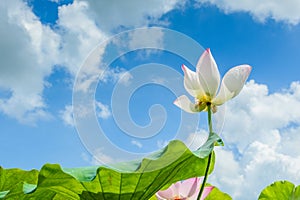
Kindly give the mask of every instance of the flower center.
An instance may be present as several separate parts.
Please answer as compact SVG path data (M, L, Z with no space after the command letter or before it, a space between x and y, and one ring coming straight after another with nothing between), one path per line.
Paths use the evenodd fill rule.
M186 198L176 197L172 200L186 200Z
M212 99L210 95L208 94L207 94L197 97L198 101L201 102L205 102L206 103L211 102Z

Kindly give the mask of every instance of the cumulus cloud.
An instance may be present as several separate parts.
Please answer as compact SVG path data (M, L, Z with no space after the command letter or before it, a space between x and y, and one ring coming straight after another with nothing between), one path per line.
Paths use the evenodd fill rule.
M240 95L226 104L226 114L225 123L221 136L225 143L225 147L220 147L216 148L216 161L215 170L210 178L210 183L214 184L224 191L229 193L235 199L257 199L259 194L263 188L277 180L288 180L298 184L300 183L299 173L300 171L300 149L299 145L300 133L300 97L300 82L293 82L288 89L273 93L269 93L266 85L256 83L252 80L246 84Z
M291 84L290 88L282 91L270 94L269 94L267 85L258 84L251 80L245 87L237 99L230 101L227 105L226 122L224 126L223 136L225 140L231 143L238 143L237 148L240 153L244 151L249 143L258 140L262 141L267 144L276 144L278 139L277 135L294 127L292 125L296 125L300 124L300 113L298 109L300 105L299 87L299 83L295 82ZM247 136L247 140L245 140L245 136Z
M205 130L201 129L199 130L194 133L189 134L189 135L186 140L185 143L191 150L196 150L201 146L204 144L208 137L208 132Z
M117 0L105 1L81 0L78 1L83 2L87 2L90 6L91 10L91 14L95 19L97 23L101 29L109 32L121 28L128 27L132 28L144 26L154 22L158 23L158 19L164 14L170 11L175 8L179 8L180 6L184 5L185 1L173 0L166 1L154 0L138 1L140 0L124 1Z
M283 21L288 23L294 25L298 24L300 20L300 12L299 14L300 6L300 2L297 0L292 0L285 2L277 0L251 0L237 1L215 0L197 0L201 3L209 3L215 5L219 8L227 13L240 12L240 11L250 13L253 17L259 21L263 22L267 19L273 19L276 21Z
M177 0L165 1L150 1L147 3L135 0L135 1L126 2L117 0L109 1L76 0L71 4L60 6L58 14L59 16L57 24L62 38L61 48L61 52L60 56L62 65L67 67L73 74L76 74L83 61L96 46L110 37L115 32L114 29L123 28L132 28L146 26L151 22L157 19L167 12L184 4L185 3ZM141 40L145 43L145 38L138 35L133 35L130 39L130 45L133 46ZM150 39L149 42L159 42L160 38ZM160 35L155 36L160 37Z
M9 91L10 95L5 98L0 99L0 111L11 117L15 118L21 122L32 124L38 119L48 119L52 116L46 110L47 106L44 102L42 93L47 84L44 79L51 74L58 53L60 38L51 28L42 24L27 5L23 1L15 0L10 1L1 1L0 8L1 17L0 24L1 29L0 34L0 45L3 50L0 56L0 90Z
M74 75L76 74L86 58L89 54L99 43L104 41L108 37L107 33L104 33L97 25L94 19L90 14L90 6L87 2L83 1L75 1L71 4L63 5L59 7L58 16L58 20L57 25L60 29L58 31L62 39L61 45L60 58L60 63L64 66ZM101 56L101 53L98 54Z

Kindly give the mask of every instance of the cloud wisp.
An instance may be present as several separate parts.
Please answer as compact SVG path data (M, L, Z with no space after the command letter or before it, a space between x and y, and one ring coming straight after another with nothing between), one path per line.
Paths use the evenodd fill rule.
M297 0L293 0L286 2L278 1L274 0L268 1L270 0L253 0L237 1L215 0L198 0L199 4L208 3L216 6L222 10L226 13L243 12L250 13L253 17L255 19L260 22L264 22L268 19L272 19L279 22L284 22L288 24L295 25L299 24L300 20L300 15L299 11L300 7L300 2Z

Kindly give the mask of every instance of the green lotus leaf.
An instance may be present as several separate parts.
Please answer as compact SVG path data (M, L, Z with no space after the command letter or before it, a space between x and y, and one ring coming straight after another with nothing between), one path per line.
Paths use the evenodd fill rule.
M232 199L228 194L221 191L216 187L214 187L214 188L205 199L206 200L232 200Z
M204 175L208 159L203 156L213 153L209 174L213 171L215 159L212 147L203 151L201 148L194 152L192 152L180 141L175 140L170 142L168 146L161 150L140 161L134 161L123 163L119 163L110 168L102 166L98 167L88 167L82 168L62 169L58 164L47 164L43 166L39 173L35 170L28 172L17 169L5 170L1 168L0 185L0 197L7 199L39 199L48 200L52 199L56 200L63 199L77 200L82 199L96 199L111 200L116 199L121 200L125 200L129 199L136 200L150 199L158 190L166 188L177 181ZM218 138L218 137L214 139L209 140L212 145Z
M38 179L38 170L24 171L26 170L16 169L4 169L0 166L0 198L6 198L7 200L7 197L10 193L10 196L18 196L24 193L24 184L35 184L36 186ZM13 192L14 194L11 193Z
M143 159L138 168L134 171L120 172L107 168L102 167L98 168L96 177L91 181L81 182L86 189L87 190L80 195L82 199L130 199L134 200L149 199L159 190L167 187L177 181L199 176L203 176L206 168L207 158L199 158L197 155L197 151L193 153L180 141L172 141L164 150L162 153L155 154L158 157L152 156L151 159L147 158ZM213 158L210 169L210 173L212 172L214 164L214 155ZM132 167L128 166L128 170Z
M268 199L277 200L300 200L300 186L297 186L297 187L292 183L288 181L277 181L266 187L261 193L259 197L259 200L270 200Z

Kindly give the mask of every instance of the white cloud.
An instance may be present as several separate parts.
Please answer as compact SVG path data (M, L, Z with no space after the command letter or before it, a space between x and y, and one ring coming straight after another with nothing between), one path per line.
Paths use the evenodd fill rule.
M61 118L65 124L73 127L74 125L73 111L73 107L70 105L66 105L64 110L60 111L59 113Z
M192 150L197 150L200 146L204 144L204 143L207 139L208 135L208 132L205 130L201 129L199 130L194 133L189 134L188 138L186 139L185 144Z
M115 162L115 160L111 157L107 155L103 152L103 149L97 149L93 154L93 155L90 161L92 163L90 164L97 165L110 164Z
M144 29L143 30L135 31L131 32L129 36L129 44L128 44L130 49L135 49L141 46L145 46L149 48L152 47L159 47L163 48L163 44L164 42L163 38L164 34L162 30L158 29L154 32L154 30L148 31L150 30ZM148 37L151 35L151 38Z
M246 184L244 176L244 173L243 173L239 162L236 160L233 152L229 150L225 150L224 147L217 147L216 149L215 147L216 157L216 161L212 175L210 175L208 182L213 184L213 185L217 186L224 192L226 192L235 199L237 199L237 197L245 197L242 190L244 189L240 187L242 187ZM252 192L254 188L251 188L249 192ZM253 195L252 198L253 200Z
M109 81L116 82L118 82L124 85L128 85L133 77L130 73L130 72L123 68L115 67L116 68L111 68L107 70L103 73L103 76L101 77L101 81L105 83Z
M161 53L159 49L164 49L164 33L162 30L158 29L152 29L151 31L147 29L135 29L138 31L132 31L128 36L129 41L124 45L129 46L129 49L139 49L141 46L145 48L139 51L136 58L137 59L143 60L148 58L152 55L156 55L156 56Z
M110 37L114 30L120 27L132 28L144 26L150 22L157 19L167 12L184 4L184 2L179 3L177 0L165 1L153 1L146 3L135 0L135 1L126 2L117 0L108 1L75 0L72 4L64 5L59 8L59 15L58 24L59 32L62 38L60 57L61 64L65 66L74 74L76 74L83 61L96 46ZM134 45L142 39L145 44L145 38L140 38L139 35L133 35L129 43L131 46ZM148 42L152 41L159 42L159 38L152 39Z
M98 101L94 104L96 104L96 109L97 115L99 118L106 119L110 117L111 116L111 112L108 106L109 105L106 105Z
M226 112L225 125L221 136L225 143L225 147L220 147L216 148L216 161L215 170L210 178L210 183L214 184L224 191L229 193L235 199L257 199L259 194L263 188L277 180L288 180L300 185L299 171L300 173L300 149L299 145L300 133L300 82L293 82L289 88L278 92L269 94L267 86L250 81L246 85L240 94L234 99L226 104Z
M117 0L105 1L83 0L80 2L88 2L91 10L91 14L95 19L97 23L102 30L108 31L112 31L119 28L128 27L132 28L137 27L147 26L150 22L156 22L164 14L170 11L183 5L186 1L172 0L167 1L153 0L149 0L141 1L137 0L125 1Z
M253 17L259 21L263 22L269 18L273 19L276 21L283 21L288 23L294 25L298 24L300 20L300 2L297 0L284 1L276 0L251 0L237 1L215 0L198 0L198 2L203 3L208 3L216 5L219 8L223 10L227 13L237 12L241 11L250 13Z
M296 125L300 123L300 113L298 108L300 108L299 83L296 82L292 83L289 89L271 94L268 93L267 85L257 84L253 81L250 81L243 90L241 94L235 99L227 103L227 109L229 110L226 114L226 120L223 133L225 141L238 143L237 149L242 153L249 143L258 140L264 141L266 144L274 143L274 138L276 138L276 132L282 132L283 129L289 128L289 125L296 124ZM273 141L271 142L269 137L271 132L273 136ZM244 140L246 135L247 141Z
M138 148L142 148L143 147L142 143L138 142L140 141L133 140L132 139L131 144L137 146Z
M118 79L121 84L126 85L130 84L130 82L133 77L130 73L131 72L125 71L121 72L119 75L119 79Z
M0 31L0 44L2 51L0 58L1 65L0 70L0 90L9 91L11 95L4 99L0 99L0 111L11 117L15 118L23 123L34 124L37 119L48 119L52 116L46 112L47 105L44 102L42 94L47 82L43 79L51 74L55 62L55 58L58 54L60 38L50 27L41 24L37 17L33 14L30 8L22 1L16 0L11 1L1 1L0 6L0 17L1 15L0 26L2 31Z
M90 5L86 2L81 2L75 1L71 4L60 6L58 11L59 18L57 23L59 28L59 32L62 38L60 57L61 61L61 64L68 68L69 71L74 75L75 75L86 58L89 54L99 43L104 41L108 37L97 25L94 19L90 14Z

